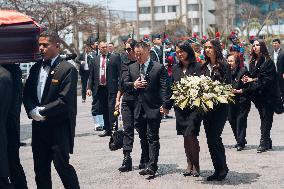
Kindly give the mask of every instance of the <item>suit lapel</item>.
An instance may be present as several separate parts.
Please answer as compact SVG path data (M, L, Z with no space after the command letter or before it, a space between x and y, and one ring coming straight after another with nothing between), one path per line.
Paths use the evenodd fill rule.
M146 76L149 76L151 71L153 67L153 63L154 62L150 61L146 71Z
M42 62L39 64L38 65L35 70L35 73L29 75L33 75L34 77L32 83L33 81L32 86L34 86L34 89L32 90L33 92L33 94L32 94L35 99L37 103L37 104L41 104L40 103L37 96L37 89L39 77L40 71L42 66Z
M42 96L41 101L42 102L44 102L45 97L46 97L49 90L49 89L51 82L52 79L54 75L58 65L62 60L59 55L58 57L54 62L49 71L48 77L47 77L45 85Z

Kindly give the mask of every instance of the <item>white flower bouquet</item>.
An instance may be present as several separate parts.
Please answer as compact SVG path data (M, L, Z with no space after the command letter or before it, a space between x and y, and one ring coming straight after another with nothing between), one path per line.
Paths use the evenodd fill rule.
M173 99L176 106L182 109L187 108L197 108L203 112L207 112L211 109L213 109L213 106L222 103L234 103L234 94L232 91L232 86L230 85L224 84L218 81L213 81L209 76L200 75L202 76L187 76L183 78L178 82L175 82L172 87L173 93L171 99Z

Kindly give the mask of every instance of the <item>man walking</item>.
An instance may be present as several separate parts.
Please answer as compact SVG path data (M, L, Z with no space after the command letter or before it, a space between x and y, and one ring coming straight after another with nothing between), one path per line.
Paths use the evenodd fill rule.
M26 111L29 117L33 119L32 124L32 147L34 163L35 178L38 189L52 189L51 172L51 162L53 161L56 170L60 177L65 189L80 189L76 172L72 165L69 164L69 153L73 153L74 140L77 108L77 86L78 74L76 68L71 64L61 59L59 55L60 49L59 39L57 34L53 33L48 34L44 33L39 39L40 52L43 54L43 61L38 62L31 68L29 76L25 85L23 100Z
M134 123L139 135L141 146L142 151L141 160L145 165L145 169L139 172L140 175L155 175L158 168L157 164L158 160L160 144L159 141L159 131L162 115L160 114L166 114L169 112L164 108L167 100L167 75L165 67L161 64L153 62L150 58L150 49L149 45L144 42L139 42L135 45L135 49L134 49L137 60L137 62L129 66L128 72L125 77L123 84L126 91L131 91L136 93L138 101L137 101L134 112Z

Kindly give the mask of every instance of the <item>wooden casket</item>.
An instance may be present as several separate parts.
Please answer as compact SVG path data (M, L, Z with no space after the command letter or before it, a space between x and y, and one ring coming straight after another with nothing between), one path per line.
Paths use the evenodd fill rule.
M29 17L23 14L16 11L6 10L0 10L0 63L17 63L34 62L40 60L41 56L39 52L39 48L38 41L40 33L40 28L38 24Z

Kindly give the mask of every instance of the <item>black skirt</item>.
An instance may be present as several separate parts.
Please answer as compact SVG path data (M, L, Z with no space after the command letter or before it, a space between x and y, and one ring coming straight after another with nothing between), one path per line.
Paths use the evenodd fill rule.
M199 112L197 110L193 109L185 108L187 109L181 110L180 108L176 107L174 108L175 112L176 120L176 125L177 135L181 135L186 136L193 135L198 136L199 134L201 123L201 116Z

